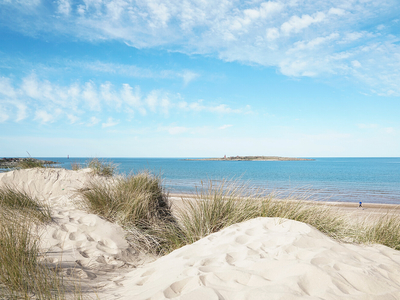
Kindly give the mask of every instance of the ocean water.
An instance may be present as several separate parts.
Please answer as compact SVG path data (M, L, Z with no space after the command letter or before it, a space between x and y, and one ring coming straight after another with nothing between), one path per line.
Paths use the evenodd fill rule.
M176 158L99 158L99 159L117 164L119 173L134 173L145 169L162 176L164 185L170 193L192 193L210 180L218 182L222 180L235 180L242 184L268 192L274 192L283 197L289 194L295 195L308 194L313 200L322 201L329 201L377 203L400 204L400 158L316 158L312 161L193 161ZM70 169L73 162L84 163L90 158L49 158L42 159L57 161L61 167Z

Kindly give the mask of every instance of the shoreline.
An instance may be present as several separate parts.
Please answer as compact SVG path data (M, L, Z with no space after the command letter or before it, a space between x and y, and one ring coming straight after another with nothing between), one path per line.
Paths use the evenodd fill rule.
M361 208L358 207L359 203L349 202L339 202L329 201L325 202L321 201L305 200L290 200L293 201L303 201L312 205L317 205L326 206L332 209L345 214L348 219L354 218L353 222L354 221L358 221L361 219L368 219L370 218L375 219L386 214L391 215L400 215L400 204L371 203L363 203ZM183 193L170 193L169 196L172 206L172 210L175 206L179 207L182 202L182 198L187 200L194 199L195 194ZM278 198L277 201L281 201Z

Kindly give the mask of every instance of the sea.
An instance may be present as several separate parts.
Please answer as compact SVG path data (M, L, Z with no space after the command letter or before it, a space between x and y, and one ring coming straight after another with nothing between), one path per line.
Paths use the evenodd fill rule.
M250 192L273 193L278 197L306 197L311 200L322 201L400 204L400 157L394 158L315 158L311 161L205 161L187 160L183 158L98 158L99 160L117 165L117 173L129 175L146 170L162 178L163 185L170 194L180 193L185 194L195 193L207 188L211 182L215 186L222 184L228 186L232 183ZM79 163L83 165L92 158L45 157L40 159L56 161L59 167L71 169L71 163Z

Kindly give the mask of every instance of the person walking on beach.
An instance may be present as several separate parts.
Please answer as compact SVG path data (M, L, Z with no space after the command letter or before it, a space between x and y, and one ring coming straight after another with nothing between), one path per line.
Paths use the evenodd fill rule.
M363 208L362 207L362 201L359 202L359 207Z

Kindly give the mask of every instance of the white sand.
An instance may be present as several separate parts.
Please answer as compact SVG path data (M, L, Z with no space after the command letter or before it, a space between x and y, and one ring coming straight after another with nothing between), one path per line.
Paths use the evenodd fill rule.
M126 276L126 280L121 282L125 286L119 290L122 299L233 299L380 299L400 299L400 252L378 245L370 247L338 243L307 224L294 221L274 218L258 218L243 223L234 225L163 257Z
M42 252L46 252L46 261L61 264L64 274L78 279L84 292L95 292L99 295L103 295L103 299L111 299L107 291L99 292L96 288L118 286L123 274L127 272L136 266L155 259L151 257L142 255L130 247L125 239L125 233L121 227L102 219L96 215L87 213L77 208L78 189L83 188L93 177L90 169L75 171L60 169L37 169L11 171L4 173L0 173L0 186L7 185L27 192L39 200L49 204L51 208L51 214L54 221L40 230Z
M400 299L400 252L381 245L366 246L338 243L310 226L299 222L274 218L260 218L234 225L197 242L177 250L153 262L145 262L146 257L138 257L125 241L123 231L120 227L77 209L74 205L75 190L84 186L90 176L87 170L75 171L44 169L34 169L9 172L0 175L0 185L6 183L26 188L41 199L49 199L56 222L48 227L43 237L43 247L49 250L49 260L61 260L72 264L64 272L74 274L103 288L97 292L101 299L183 299L187 300L208 299L352 299ZM74 261L81 268L73 268ZM65 254L60 257L61 250ZM131 264L137 264L134 269Z

